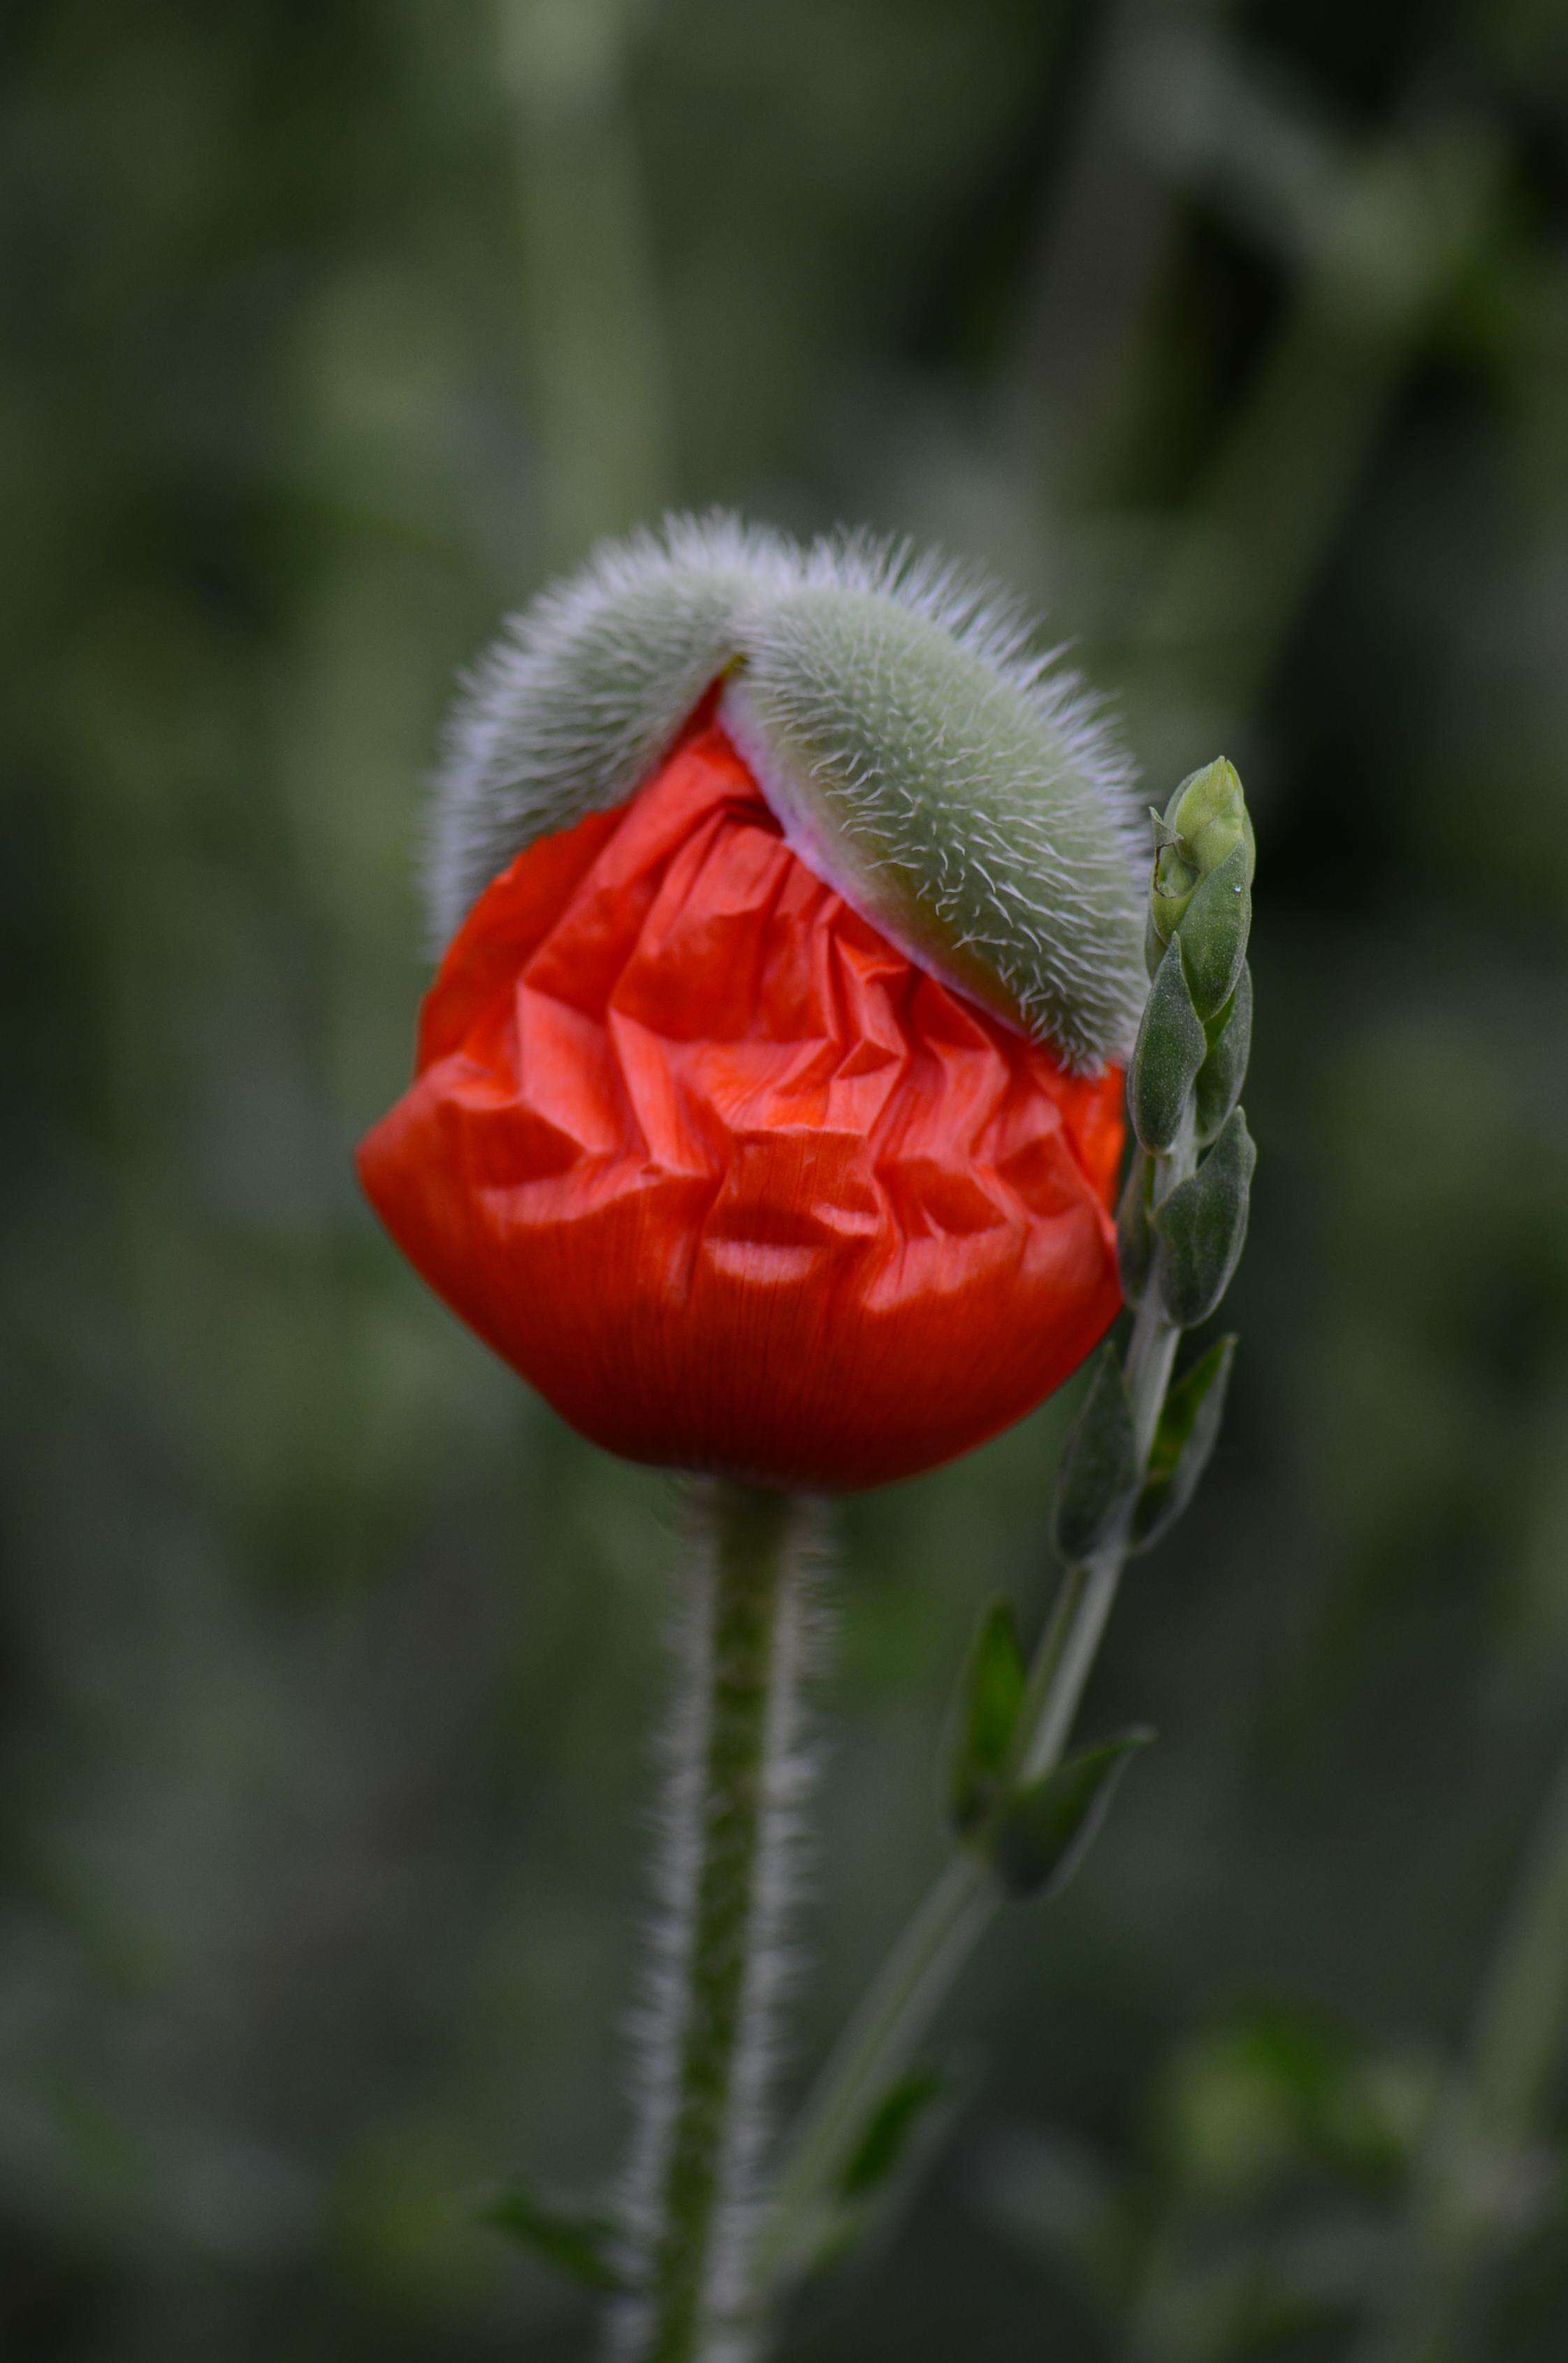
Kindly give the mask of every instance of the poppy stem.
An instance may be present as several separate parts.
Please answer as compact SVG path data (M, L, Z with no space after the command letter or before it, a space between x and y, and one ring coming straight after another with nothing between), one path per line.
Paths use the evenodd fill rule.
M797 1745L800 1687L807 1653L809 1514L799 1500L782 1493L717 1481L696 1496L703 1548L681 1647L681 1686L666 1812L660 1920L656 1928L650 2002L642 2047L640 2109L625 2202L627 2296L612 2317L611 2352L622 2363L739 2363L755 2349L751 2269L757 2158L763 2147L795 1810L809 1768Z

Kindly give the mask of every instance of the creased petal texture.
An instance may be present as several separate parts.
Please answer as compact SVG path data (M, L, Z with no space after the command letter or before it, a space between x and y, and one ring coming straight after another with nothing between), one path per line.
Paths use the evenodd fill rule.
M628 804L534 843L482 894L451 945L424 1008L416 1081L360 1148L362 1182L393 1238L446 1302L586 1436L631 1459L821 1490L863 1488L933 1467L1004 1428L1052 1392L1098 1342L1120 1307L1110 1200L1122 1141L1121 1072L1077 1077L911 962L797 858L725 734L701 722Z

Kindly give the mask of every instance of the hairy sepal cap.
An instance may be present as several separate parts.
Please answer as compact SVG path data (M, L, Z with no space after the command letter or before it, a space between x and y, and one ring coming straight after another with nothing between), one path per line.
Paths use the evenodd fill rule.
M736 659L750 608L792 579L792 559L780 537L723 518L706 521L673 520L659 536L646 532L600 547L579 574L548 588L507 629L469 678L449 726L429 833L427 886L435 949L443 949L488 884L535 840L624 803L660 760L713 681Z
M812 582L760 613L745 664L728 682L721 712L800 856L904 951L1021 1032L1054 1042L1072 1066L1090 1070L1130 1050L1141 1003L1139 919L1128 849L1082 714L1040 696L928 616L876 590Z
M492 877L536 838L632 797L713 683L723 682L722 718L800 858L908 956L1022 1034L1052 1044L1070 1070L1092 1073L1130 1053L1141 1006L1139 839L1128 765L1073 675L1030 651L1023 622L1009 605L947 568L851 537L802 548L718 517L683 521L600 550L581 574L536 602L477 672L454 724L432 832L431 897L436 935L444 942Z

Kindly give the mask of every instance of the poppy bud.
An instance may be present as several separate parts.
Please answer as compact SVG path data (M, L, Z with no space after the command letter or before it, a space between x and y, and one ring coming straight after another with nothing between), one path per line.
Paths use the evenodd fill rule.
M948 572L845 541L805 551L719 519L618 546L530 609L481 673L459 715L436 817L433 905L447 949L422 1016L415 1082L360 1148L363 1184L393 1237L446 1301L586 1435L627 1457L804 1488L857 1488L932 1467L1007 1426L1062 1381L1101 1337L1121 1304L1110 1202L1121 1148L1121 1078L1141 1004L1138 841L1124 764L1074 684L1025 653L1021 628Z
M1164 815L1153 815L1158 844L1149 914L1153 935L1162 949L1183 919L1198 888L1239 846L1243 848L1244 882L1250 888L1255 863L1255 841L1239 776L1229 760L1220 758L1187 776L1174 792Z

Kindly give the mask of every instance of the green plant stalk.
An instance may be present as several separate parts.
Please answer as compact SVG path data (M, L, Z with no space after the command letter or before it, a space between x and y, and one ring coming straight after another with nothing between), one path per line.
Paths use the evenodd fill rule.
M1006 1898L989 1868L977 1852L961 1851L944 1868L896 1943L809 2097L779 2177L759 2257L764 2276L781 2288L812 2258L816 2226L834 2182L845 2167L871 2098L903 2069ZM1086 1564L1067 1570L1032 1663L1019 1725L1017 1764L1020 1778L1036 1780L1060 1761L1107 1625L1128 1553L1125 1531ZM1181 1333L1165 1317L1152 1277L1134 1320L1126 1369L1139 1463L1146 1465ZM1189 1136L1155 1164L1155 1203L1192 1170L1194 1154Z
M643 2114L629 2191L631 2298L612 2317L612 2352L626 2363L738 2363L753 2347L747 2302L756 2156L760 2146L778 1969L778 1924L786 1898L783 1858L799 1765L792 1744L802 1651L802 1505L785 1494L722 1481L706 1490L710 1550L694 1625L667 1838L667 1918L657 1933L659 1967L644 2064Z
M1356 2363L1445 2363L1458 2351L1465 2289L1499 2235L1498 2206L1540 2129L1568 2038L1568 1762L1566 1756L1554 1777L1482 1989L1465 2050L1440 2100L1416 2173L1403 2260L1388 2286L1386 2302L1356 2352Z

